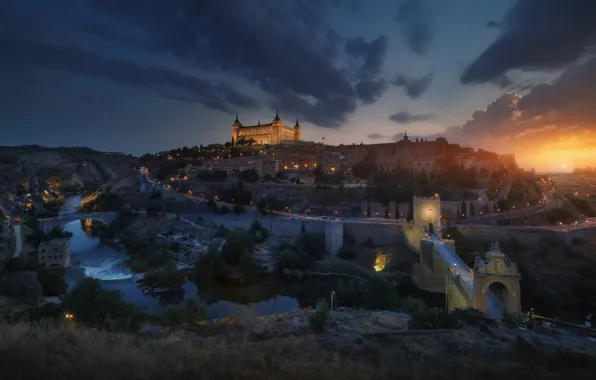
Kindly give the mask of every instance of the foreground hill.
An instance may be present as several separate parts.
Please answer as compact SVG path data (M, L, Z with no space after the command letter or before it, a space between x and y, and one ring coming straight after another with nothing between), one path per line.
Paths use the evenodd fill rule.
M501 379L509 378L554 379L566 378L592 379L596 364L593 347L578 343L580 339L566 334L541 335L524 330L498 330L482 332L478 328L410 334L367 335L350 332L280 336L266 340L234 339L234 334L230 332L210 337L180 332L171 332L156 338L97 331L68 324L44 327L18 324L0 326L0 378L13 380L28 379L84 379L88 380L125 379L163 380L174 379L257 379L261 380L324 379Z

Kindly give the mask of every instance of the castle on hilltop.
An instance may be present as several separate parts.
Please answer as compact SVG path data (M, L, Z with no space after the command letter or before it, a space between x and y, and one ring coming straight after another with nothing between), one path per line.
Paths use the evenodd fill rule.
M297 119L294 127L284 125L279 117L277 110L275 117L270 124L261 124L259 120L258 125L246 126L242 125L239 120L237 115L235 120L232 125L232 144L235 145L242 140L247 141L254 140L254 143L263 145L268 144L272 145L279 144L283 141L298 141L302 140L301 128Z

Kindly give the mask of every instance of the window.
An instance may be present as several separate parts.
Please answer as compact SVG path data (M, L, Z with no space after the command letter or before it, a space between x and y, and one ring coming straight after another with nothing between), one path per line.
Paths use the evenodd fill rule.
M59 258L63 258L63 255L59 255Z
M57 248L54 248L54 252L57 252Z
M42 253L45 252L45 248L43 248L42 251Z
M43 256L40 258L43 260L46 258Z

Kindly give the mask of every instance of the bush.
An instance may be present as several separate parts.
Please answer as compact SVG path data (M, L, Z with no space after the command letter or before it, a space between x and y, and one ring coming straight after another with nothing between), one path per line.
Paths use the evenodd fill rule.
M480 310L470 307L465 308L458 308L452 311L451 310L451 315L465 324L470 325L476 325L480 322L484 322L488 324L494 324L494 321L484 312Z
M293 250L287 249L281 250L281 252L277 260L276 267L277 272L283 272L284 269L291 270L300 270L304 271L312 269L314 264L308 257L305 253Z
M358 257L359 253L355 246L349 246L343 245L339 250L337 254L337 256L345 260L353 260Z
M450 313L444 310L434 307L432 308L412 313L408 324L410 330L423 330L446 329L458 329L463 327L462 321L458 319Z
M308 257L312 260L321 260L325 253L325 234L308 232L299 237L296 243L296 245L301 251L305 252Z
M251 255L253 250L253 245L252 238L246 231L238 230L234 230L229 233L225 243L222 248L222 255L228 265L235 266L239 263L241 256L246 255Z
M65 311L74 315L74 320L80 323L96 328L114 331L136 331L145 317L136 305L127 303L122 300L122 293L117 290L106 290L101 287L99 280L91 278L86 278L74 287L64 298L63 305Z
M167 324L174 326L183 325L181 326L190 327L204 320L205 320L206 313L205 306L200 303L196 298L190 298L185 300L181 306L169 312L167 318Z
M244 212L245 211L243 206L238 204L236 205L234 205L233 211L238 215L242 215Z
M68 288L68 284L64 278L64 271L56 269L42 269L37 274L37 278L40 284L42 285L43 295L51 297L54 296L61 296L65 294Z
M426 304L420 299L408 297L402 303L402 309L404 312L412 314L413 313L419 313L423 312L426 308Z
M170 244L170 250L177 253L180 252L181 244L178 242L173 242L171 243Z
M516 315L512 313L509 313L505 311L502 320L503 324L508 328L517 328L522 325L522 320Z
M224 205L225 206L223 206L219 209L219 213L225 215L231 213L231 212L230 208Z
M222 225L220 225L217 229L214 235L215 238L226 238L230 232L229 229Z
M329 305L326 300L322 299L319 302L317 309L309 318L309 323L312 330L317 333L321 333L326 331L331 315Z

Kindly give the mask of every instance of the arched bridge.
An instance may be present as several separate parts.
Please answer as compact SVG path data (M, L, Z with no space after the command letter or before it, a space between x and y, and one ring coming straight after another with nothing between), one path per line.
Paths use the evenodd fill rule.
M40 227L44 233L48 233L50 231L55 227L62 227L68 223L74 221L79 220L90 219L100 221L108 225L115 219L118 217L119 213L118 211L113 211L111 212L100 212L85 214L73 214L69 215L59 216L55 218L41 219L38 222Z

